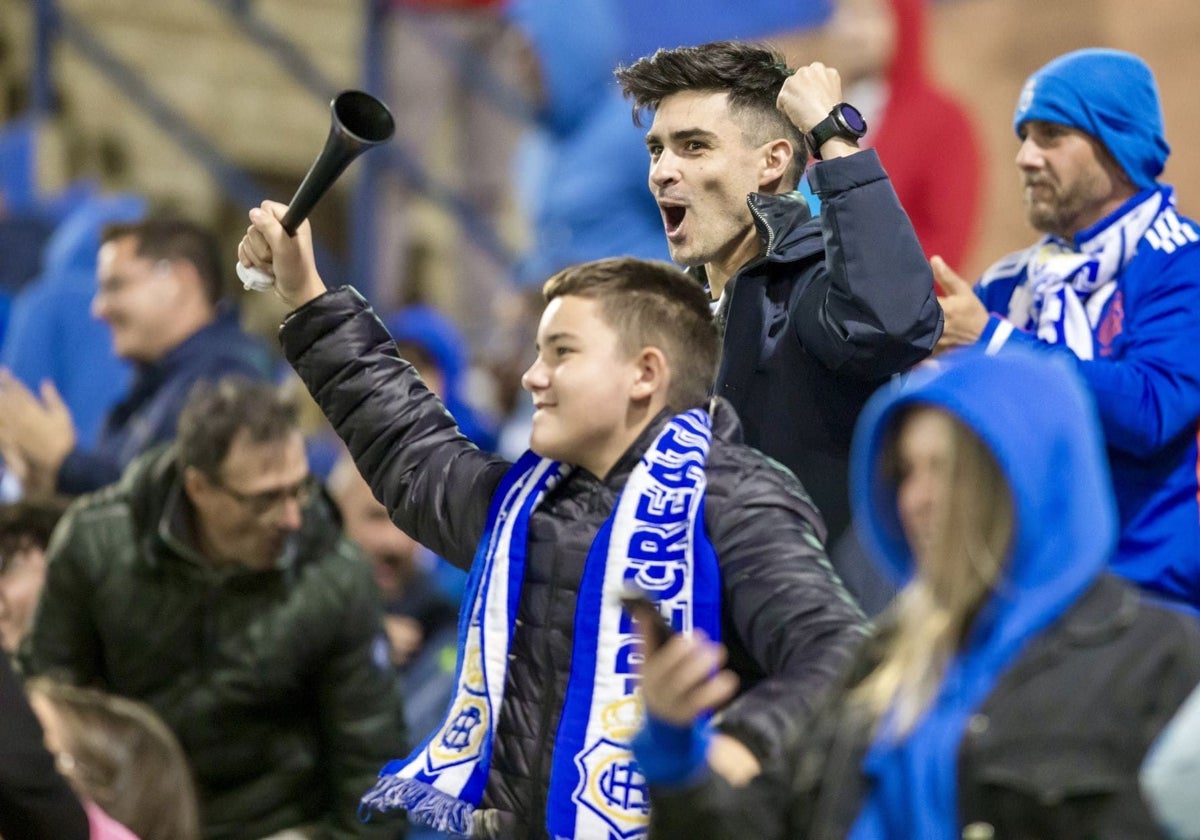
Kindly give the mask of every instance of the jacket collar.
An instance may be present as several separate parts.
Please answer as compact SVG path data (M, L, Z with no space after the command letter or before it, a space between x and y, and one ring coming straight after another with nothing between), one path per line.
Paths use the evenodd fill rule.
M618 491L624 487L629 475L666 424L678 412L667 407L659 413L642 431L636 439L618 460L603 483L607 486ZM724 398L712 397L707 408L713 423L713 439L731 443L742 443L742 429L734 408Z
M788 262L823 250L824 246L820 224L811 214L806 200L799 191L776 195L760 193L752 193L747 196L747 202L763 247L762 260Z
M825 250L819 219L811 215L806 200L799 191L789 193L777 195L758 193L748 193L747 201L762 248L760 255L742 266L730 280L727 289L749 268L765 262L792 262ZM705 266L687 268L687 273L696 279L706 290L710 289Z

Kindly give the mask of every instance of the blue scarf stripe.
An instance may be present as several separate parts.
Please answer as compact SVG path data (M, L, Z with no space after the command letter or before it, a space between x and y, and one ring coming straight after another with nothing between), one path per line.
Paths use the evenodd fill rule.
M617 598L627 582L637 579L659 594L664 611L686 630L701 626L713 639L720 637L720 579L715 556L703 524L704 468L711 436L711 418L699 409L670 419L632 473L608 520L602 525L586 557L575 617L572 668L555 744L547 811L548 829L555 838L611 837L626 840L643 837L648 823L647 790L628 745L642 717L636 674L638 639ZM460 617L456 693L441 727L407 758L385 766L378 784L363 800L364 808L408 810L411 821L453 833L467 832L487 784L497 713L502 703L512 631L519 607L530 516L565 472L561 466L528 453L509 471L494 495L487 528L474 561Z
M577 608L572 671L558 729L548 799L548 831L553 837L643 837L648 823L648 791L628 746L643 716L635 671L641 645L630 621L616 604L627 583L641 583L684 631L701 626L712 638L719 638L719 574L714 551L704 536L703 511L706 460L711 439L710 419L706 412L696 410L676 416L662 431L628 480L613 514L593 542L587 558ZM701 592L696 581L716 582L712 589ZM697 598L718 609L697 611Z
M496 536L496 522L499 512L505 504L510 504L523 487L521 482L542 460L532 452L526 452L505 474L493 495L488 516L488 525L481 539L471 566L459 610L457 629L457 651L454 685L459 685L463 664L462 655L476 597L485 578L484 574L492 544ZM381 777L394 773L423 753L431 741L440 733L440 728L428 734L406 757L388 762L380 771ZM414 777L427 782L435 778L422 770ZM448 703L446 711L448 716L454 702L453 696Z
M460 611L458 630L458 656L454 683L460 688L448 706L445 722L423 740L419 747L404 758L390 762L381 769L379 782L362 800L364 807L384 812L396 809L407 809L412 820L446 831L462 816L448 816L445 806L425 807L440 801L437 794L445 796L432 786L445 779L446 768L432 769L429 758L436 743L443 735L463 691L463 670L472 617L481 603L485 603L491 591L492 571L500 544L510 544L513 529L524 524L519 516L508 518L501 512L515 508L528 513L546 491L561 478L565 471L557 464L527 452L506 474L494 494L487 526L472 564ZM458 784L479 794L472 800L463 799L468 817L486 784L486 766L481 774L475 766L465 781ZM523 529L518 551L523 559L526 535ZM494 723L494 717L489 717L492 703L487 699L488 724ZM451 799L458 801L459 795L451 795Z

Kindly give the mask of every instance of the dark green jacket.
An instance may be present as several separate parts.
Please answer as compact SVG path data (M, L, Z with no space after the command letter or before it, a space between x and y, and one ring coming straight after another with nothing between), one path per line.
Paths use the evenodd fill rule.
M382 634L380 602L368 564L343 535L333 508L322 495L304 511L304 525L279 567L268 571L214 568L191 545L191 525L172 447L149 453L133 462L117 484L80 499L67 514L51 541L45 590L26 652L27 669L101 687L149 703L175 732L191 762L199 789L206 840L250 840L296 825L321 823L321 837L367 836L355 817L359 796L372 785L382 764L404 753L402 715ZM394 836L393 827L371 836Z

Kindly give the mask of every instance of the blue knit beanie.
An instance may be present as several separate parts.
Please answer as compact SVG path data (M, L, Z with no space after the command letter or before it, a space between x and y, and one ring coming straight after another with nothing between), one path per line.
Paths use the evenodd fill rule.
M1019 136L1021 124L1035 119L1067 125L1079 129L1100 141L1139 189L1153 187L1171 151L1164 137L1163 118L1156 85L1151 69L1139 58L1124 51L1094 48L1075 51L1055 59L1028 78L1020 95L1014 115L1014 128Z

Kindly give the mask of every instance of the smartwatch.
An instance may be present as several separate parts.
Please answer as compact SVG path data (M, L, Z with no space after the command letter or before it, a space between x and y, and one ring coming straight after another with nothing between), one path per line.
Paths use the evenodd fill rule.
M855 143L867 132L867 124L861 112L853 106L844 101L834 106L827 117L812 128L806 135L813 159L821 160L820 149L823 144L834 137L839 137Z

